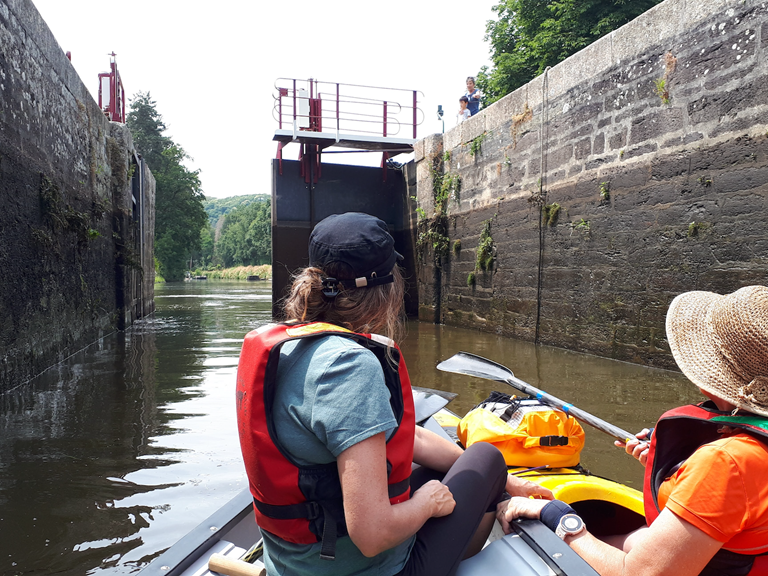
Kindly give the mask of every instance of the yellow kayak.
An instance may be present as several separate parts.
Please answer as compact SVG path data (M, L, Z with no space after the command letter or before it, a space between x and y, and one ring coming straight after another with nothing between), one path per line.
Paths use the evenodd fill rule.
M623 484L588 473L580 466L564 468L536 467L532 468L510 467L508 472L537 483L551 490L556 498L570 504L584 520L591 532L597 536L626 533L645 524L642 493ZM435 420L453 439L460 419L457 415L444 408L432 416Z

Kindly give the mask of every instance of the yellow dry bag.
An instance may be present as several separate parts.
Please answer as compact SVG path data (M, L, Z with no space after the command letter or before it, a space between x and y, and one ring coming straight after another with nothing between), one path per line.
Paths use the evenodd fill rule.
M534 398L518 398L494 391L490 397L467 414L457 425L457 434L462 444L467 447L477 442L485 442L495 445L502 453L508 466L534 467L538 466L565 467L577 465L584 443L585 435L580 423L562 411L546 405Z

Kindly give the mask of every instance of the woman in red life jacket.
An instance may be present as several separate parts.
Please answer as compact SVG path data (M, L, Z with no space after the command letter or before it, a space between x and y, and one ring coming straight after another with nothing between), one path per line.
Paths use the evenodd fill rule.
M507 475L503 456L489 443L463 451L456 445L416 425L408 371L397 343L402 331L404 283L397 261L402 259L384 222L364 213L332 214L314 227L309 244L309 266L296 276L284 305L286 323L265 326L246 336L238 367L237 410L241 446L257 517L265 542L265 563L269 575L315 575L377 574L386 575L452 575L462 558L480 548L492 524L495 508L505 489L514 495L552 497L551 492L536 485ZM412 463L421 465L412 474Z
M519 516L538 518L553 529L603 576L626 574L634 576L768 575L768 450L768 287L751 285L726 296L702 291L683 293L672 301L665 324L671 351L680 369L709 400L696 405L675 408L664 414L654 429L649 446L634 439L626 443L626 451L645 463L644 500L647 527L602 541L592 536L566 504L556 501L544 506L530 499L512 498L508 506L499 505L499 518L504 524Z

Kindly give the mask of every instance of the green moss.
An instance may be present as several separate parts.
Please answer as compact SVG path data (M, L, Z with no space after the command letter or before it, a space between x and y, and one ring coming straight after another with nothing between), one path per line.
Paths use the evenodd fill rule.
M474 157L481 153L483 141L487 138L488 134L487 132L484 132L472 140L470 148L470 156Z
M475 272L470 272L467 277L467 286L470 287L474 287L476 283L476 277Z
M453 253L458 256L460 253L462 244L460 239L458 239L454 241L453 246Z
M556 224L559 213L561 206L557 203L553 203L551 204L547 204L543 206L543 215L544 223L548 226L553 226Z
M491 270L493 265L495 245L491 233L491 219L484 221L484 226L481 233L476 255L476 269L484 270Z
M606 181L600 184L599 188L599 192L601 200L605 201L609 200L610 196L610 182Z

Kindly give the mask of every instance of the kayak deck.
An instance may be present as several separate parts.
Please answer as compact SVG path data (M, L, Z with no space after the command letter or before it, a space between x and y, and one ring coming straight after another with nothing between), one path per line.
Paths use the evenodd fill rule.
M513 533L504 536L497 521L484 550L460 564L457 576L485 576L493 570L514 576L598 576L594 570L550 530L538 521L521 519L512 523ZM510 467L509 472L550 489L557 498L571 505L584 520L591 533L598 537L629 532L645 524L642 493L619 483L594 475L578 466L571 468L549 468L544 466L532 468ZM261 537L253 512L253 502L250 491L246 489L139 572L139 576L206 576L217 574L208 570L208 561L212 554L222 555L232 560L242 559ZM424 427L455 441L458 417L444 408L421 422ZM258 559L253 566L264 567Z

